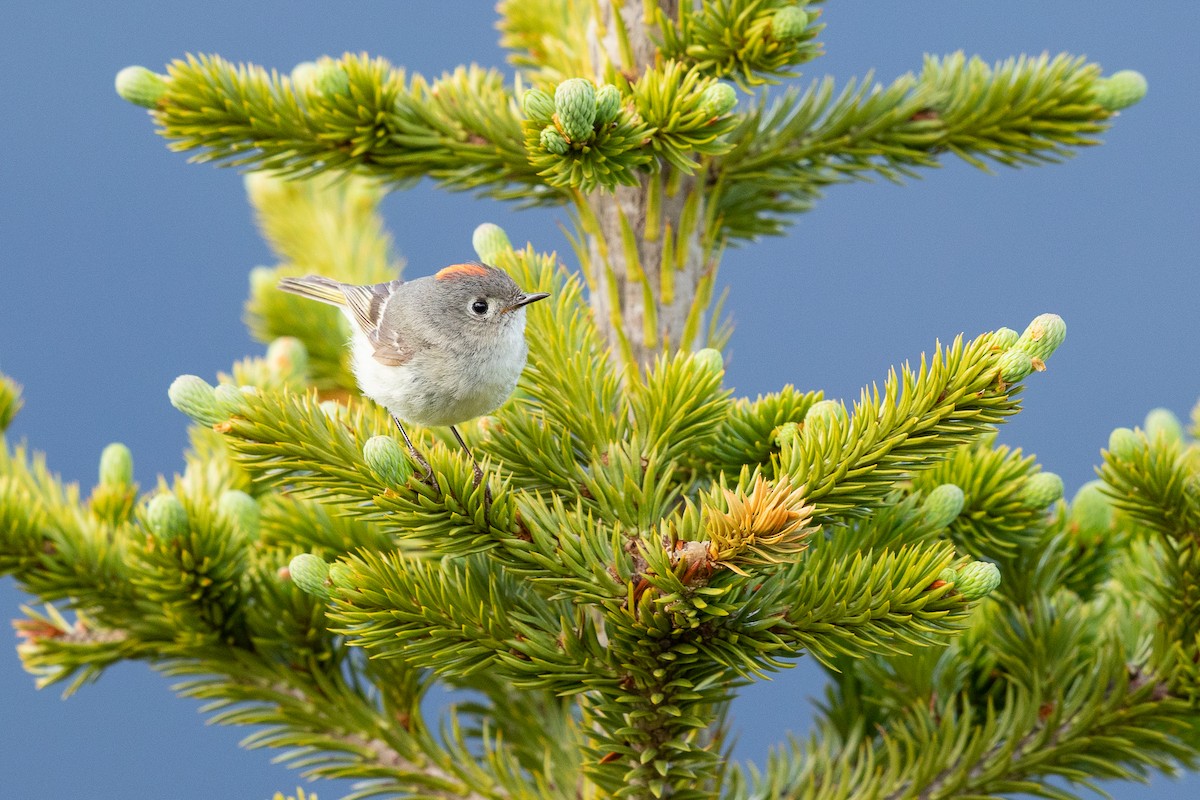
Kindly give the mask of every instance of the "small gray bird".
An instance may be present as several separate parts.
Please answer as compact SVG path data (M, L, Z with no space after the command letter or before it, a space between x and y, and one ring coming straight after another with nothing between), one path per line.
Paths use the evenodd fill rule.
M524 293L504 271L478 262L447 266L434 275L405 282L399 280L371 285L344 284L319 275L281 279L279 289L341 308L352 324L352 367L361 391L388 409L415 459L426 471L426 481L434 482L432 468L413 446L401 420L425 426L447 425L473 462L477 486L484 474L454 425L494 411L512 394L525 364L528 350L524 335L527 305L547 297L547 293Z

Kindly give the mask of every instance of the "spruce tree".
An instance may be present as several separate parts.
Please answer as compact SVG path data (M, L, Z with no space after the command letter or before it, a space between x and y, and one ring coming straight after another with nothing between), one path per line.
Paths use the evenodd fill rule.
M1076 787L1194 764L1200 679L1200 406L1188 430L1168 412L1154 411L1139 430L1114 430L1096 481L1065 502L1062 480L994 437L1066 335L1056 314L941 344L869 384L850 405L790 386L750 400L723 388L724 324L713 286L724 247L779 233L829 185L879 177L900 181L953 155L978 167L1043 165L1089 144L1146 90L1137 72L1112 73L1073 55L1018 57L994 65L953 53L889 83L824 81L768 92L821 53L821 5L764 0L623 3L616 0L503 0L499 24L518 76L468 66L429 80L363 54L321 59L282 74L209 56L186 56L159 73L133 66L116 76L119 95L146 108L171 147L246 172L247 194L280 264L252 272L247 321L267 349L215 378L181 375L168 397L193 422L184 473L142 493L124 445L107 447L90 494L60 483L40 457L6 441L0 451L0 568L46 605L18 622L21 658L40 683L76 689L124 658L154 663L224 724L256 726L248 745L275 749L308 776L357 779L352 798L826 798L1075 797ZM524 289L552 294L529 311L529 364L512 400L462 429L488 476L483 484L446 430L413 430L437 480L424 483L383 410L358 394L343 346L350 330L338 311L277 291L279 278L315 272L354 284L392 280L400 269L377 208L385 193L425 176L450 189L566 209L572 221L573 266L482 223L471 244L479 260L505 268ZM760 770L730 760L726 709L737 689L806 654L828 669L832 684L814 731L779 748ZM439 730L420 702L438 684L472 691ZM0 431L21 406L15 382L0 379Z

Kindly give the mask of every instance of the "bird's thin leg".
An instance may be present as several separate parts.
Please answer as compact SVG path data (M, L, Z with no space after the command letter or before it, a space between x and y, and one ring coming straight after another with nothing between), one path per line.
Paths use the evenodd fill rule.
M392 418L400 432L409 449L414 461L425 470L424 482L432 486L436 486L436 480L432 469L427 461L416 449L399 419L393 415Z
M474 470L474 485L477 486L483 481L484 474L481 468L455 426L451 425L450 429L457 440L472 462Z

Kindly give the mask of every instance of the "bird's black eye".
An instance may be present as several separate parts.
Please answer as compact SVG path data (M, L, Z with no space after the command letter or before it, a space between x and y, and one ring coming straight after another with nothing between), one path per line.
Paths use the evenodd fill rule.
M486 314L489 309L489 305L487 301L482 299L477 299L472 302L470 307L472 312L477 315L482 316Z

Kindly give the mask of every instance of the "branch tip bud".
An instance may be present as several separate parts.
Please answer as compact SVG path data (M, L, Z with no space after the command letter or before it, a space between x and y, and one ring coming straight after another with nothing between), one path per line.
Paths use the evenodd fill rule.
M131 485L133 481L133 464L131 452L127 446L122 443L115 442L106 446L102 452L99 467L99 483L104 486L123 487Z
M482 223L474 231L472 237L472 245L480 260L488 264L494 264L497 257L502 253L512 249L511 243L505 231L499 226L493 223Z
M115 80L115 88L118 95L128 102L147 108L156 108L159 102L169 89L166 77L141 66L130 66L118 71Z

